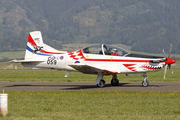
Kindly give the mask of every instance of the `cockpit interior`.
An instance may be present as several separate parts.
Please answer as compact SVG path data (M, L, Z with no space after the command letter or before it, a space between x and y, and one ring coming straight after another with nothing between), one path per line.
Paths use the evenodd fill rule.
M104 55L119 56L124 56L130 53L130 52L127 51L119 47L118 47L111 45L99 44L97 45L92 45L87 47L83 49L82 48L83 53L90 54L95 54Z

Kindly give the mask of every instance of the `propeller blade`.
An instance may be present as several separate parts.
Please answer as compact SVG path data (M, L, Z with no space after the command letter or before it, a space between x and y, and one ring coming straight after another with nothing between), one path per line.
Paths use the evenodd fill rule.
M172 45L171 43L170 48L168 58L166 58L165 62L166 66L165 64L164 78L165 79L167 71L168 67L173 75L173 71L171 67L171 64L175 63L176 61L172 59L170 59L170 55L172 51ZM164 53L164 48L163 51Z
M164 55L165 53L164 48L162 51Z
M172 44L171 44L168 57L169 58L172 51Z
M171 67L171 63L170 65L168 65L169 68L172 74L173 74L173 71Z
M164 80L167 72L168 65L166 63L164 74Z

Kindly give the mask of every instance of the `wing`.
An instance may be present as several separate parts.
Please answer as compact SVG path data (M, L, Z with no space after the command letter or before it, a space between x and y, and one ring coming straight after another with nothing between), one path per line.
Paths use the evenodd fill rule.
M77 64L75 65L68 65L70 66L77 70L77 71L88 74L95 74L102 73L104 75L108 75L120 73L118 70L103 68L98 67L90 65L85 64L87 65L83 64Z
M43 62L45 60L36 60L32 59L34 60L13 60L8 62L11 63L23 63L36 62Z

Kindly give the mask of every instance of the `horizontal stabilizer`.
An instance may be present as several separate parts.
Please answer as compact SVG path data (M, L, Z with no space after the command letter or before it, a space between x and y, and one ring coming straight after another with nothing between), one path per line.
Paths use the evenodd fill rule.
M23 63L36 62L43 62L43 60L33 60L27 59L29 60L13 60L8 62L11 63Z

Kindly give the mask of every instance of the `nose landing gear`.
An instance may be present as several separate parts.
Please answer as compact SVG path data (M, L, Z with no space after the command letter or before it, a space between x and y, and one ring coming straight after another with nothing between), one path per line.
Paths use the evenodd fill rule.
M145 78L144 79L142 82L142 86L145 87L149 86L149 82L147 80L148 77L147 76L145 72L144 74L141 75Z

